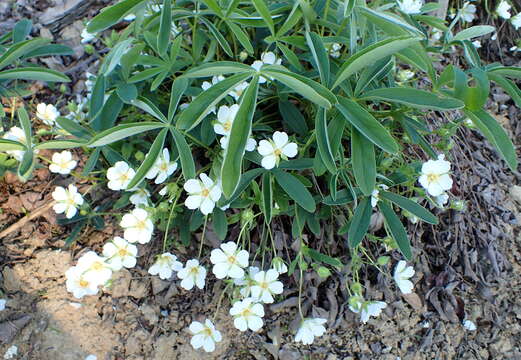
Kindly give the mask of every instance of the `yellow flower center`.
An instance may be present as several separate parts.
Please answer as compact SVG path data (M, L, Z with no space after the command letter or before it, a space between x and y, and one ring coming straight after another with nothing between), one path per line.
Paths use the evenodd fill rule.
M432 174L428 174L427 177L428 182L432 183L433 182L437 182L439 180L440 176L439 174L435 174L431 173Z
M227 259L230 264L235 264L236 260L236 257L232 255L227 258L229 259Z
M244 309L241 313L241 316L246 317L248 317L252 315L252 313L250 309L248 308Z
M160 168L161 171L166 172L168 168L168 166L166 162L162 162L159 168Z
M267 282L260 282L259 285L261 288L265 290L268 289L269 285Z
M94 262L91 266L91 269L98 271L103 269L104 267L104 266L100 261L96 261L98 262Z
M202 329L202 333L207 336L211 337L212 333L211 329L207 327L203 330Z
M275 156L279 157L282 153L282 151L281 150L277 148L278 149L275 149L273 153L274 153Z
M231 130L232 124L230 121L226 121L223 125L224 130L227 132Z
M66 204L70 206L75 206L75 202L73 198L69 198L66 200Z
M127 250L122 248L123 249L119 249L118 254L120 257L124 257L127 256L128 252Z
M192 267L189 272L194 275L197 275L199 271L198 267Z
M124 182L128 180L129 178L127 174L128 173L123 173L122 175L121 173L119 180L122 182Z
M79 282L80 287L87 287L89 284L86 280L82 279L80 279Z
M208 197L210 192L209 191L209 190L205 188L205 190L204 188L201 192L201 195L204 197Z
M136 223L135 228L137 228L139 230L144 230L146 228L146 224L145 221L141 220L140 220Z

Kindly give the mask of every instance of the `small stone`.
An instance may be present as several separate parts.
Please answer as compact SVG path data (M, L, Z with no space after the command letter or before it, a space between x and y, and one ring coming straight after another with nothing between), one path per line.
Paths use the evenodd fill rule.
M132 276L130 272L125 269L120 270L122 271L115 272L112 282L112 285L108 292L110 292L113 298L117 298L129 296L129 289Z
M170 285L170 282L168 281L161 280L159 277L155 276L154 275L151 279L152 287L152 291L154 295L156 295L165 289Z
M144 317L145 321L152 325L156 324L159 320L158 314L159 310L159 306L152 306L148 304L142 304L139 309L142 313Z
M514 200L521 204L521 186L515 185L511 187L510 192L511 195Z

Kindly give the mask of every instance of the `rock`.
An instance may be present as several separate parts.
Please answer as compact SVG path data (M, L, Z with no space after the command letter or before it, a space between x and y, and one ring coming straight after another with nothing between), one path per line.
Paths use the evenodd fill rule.
M22 286L20 280L12 268L6 267L5 267L2 273L4 281L3 286L5 290L9 293L14 292L21 290Z
M521 203L521 186L515 185L510 188L510 193L513 199L519 203L520 205Z
M154 346L154 351L153 360L168 360L176 358L177 354L173 346L176 342L177 338L177 333L173 333L169 336L162 335L155 341Z
M114 273L115 274L112 281L112 285L108 292L112 294L112 297L117 298L129 296L129 289L132 276L130 272L126 268Z
M151 338L149 333L142 329L138 329L136 332L132 333L128 339L127 338L126 349L126 353L130 355L140 354L142 351L142 344Z
M154 295L156 295L165 289L170 285L170 282L168 281L161 280L159 277L155 276L154 275L151 279L152 287L152 291Z
M28 315L24 315L16 320L9 320L0 324L0 343L7 344L11 343L19 331L27 325L31 320L32 316Z
M423 308L423 305L421 300L419 296L415 293L410 293L412 294L402 294L402 295L405 300L414 310L418 312L422 312Z
M130 286L130 290L128 294L128 295L138 299L145 297L149 294L149 285L150 281L147 279L142 278L131 281Z
M159 311L159 307L158 306L154 306L147 304L142 304L139 309L142 313L144 317L145 321L152 325L156 324L159 320L159 316L158 315Z

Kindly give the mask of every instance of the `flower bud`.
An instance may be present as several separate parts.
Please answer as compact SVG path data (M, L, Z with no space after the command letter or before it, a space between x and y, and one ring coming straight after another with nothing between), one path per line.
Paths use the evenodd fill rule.
M321 266L317 269L317 271L318 275L322 278L326 278L330 276L331 274L330 270L328 268Z
M67 91L67 86L63 84L61 84L59 88L59 91L62 93L66 93Z
M451 208L457 211L463 211L466 209L466 205L465 201L461 200L454 200L451 204L450 208Z
M84 49L87 54L92 55L94 52L94 47L92 45L88 44L84 46Z
M239 55L240 62L241 61L245 61L248 57L248 55L246 51L241 51Z
M379 257L378 257L377 261L378 265L384 266L385 265L389 263L390 257L388 256L381 256Z
M355 282L351 284L351 288L352 292L358 295L362 293L362 286L359 282Z
M143 161L145 158L145 154L143 152L139 151L137 151L134 155L135 159L139 161Z

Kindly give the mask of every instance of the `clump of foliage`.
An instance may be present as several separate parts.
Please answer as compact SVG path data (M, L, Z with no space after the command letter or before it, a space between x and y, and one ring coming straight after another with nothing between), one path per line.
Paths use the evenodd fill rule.
M122 217L123 238L115 238L101 258L92 252L86 254L68 274L68 286L78 297L95 292L110 279L111 271L135 265L136 243L147 244L159 230L163 235L163 250L150 272L166 279L178 270L186 289L205 286L204 237L208 225L225 244L211 252L212 274L227 282L226 291L235 302L230 312L239 331L261 329L264 304L283 293L278 274L297 272L301 291L304 272L313 269L325 278L349 262L350 310L360 313L363 321L379 314L386 303L365 299L358 273L364 264L371 264L385 272L391 257L372 258L369 248L375 245L400 252L406 260L412 260L413 250L397 210L410 220L437 224L437 219L428 208L446 208L450 198L452 208L461 209L463 204L453 196L448 153L453 143L451 137L460 126L474 126L494 145L508 166L515 170L518 164L511 140L485 107L492 81L503 88L519 106L521 93L514 80L521 78L521 68L482 64L472 40L495 31L491 26L473 26L454 34L454 21L449 25L428 13L436 9L436 3L421 4L413 14L404 12L403 3L342 1L232 1L220 0L150 2L141 0L124 0L106 9L88 23L87 33L99 33L122 21L128 21L122 31L110 35L111 48L97 72L88 103L88 115L79 121L61 116L56 118L58 138L36 145L48 149L82 148L89 156L81 175L94 178L90 193L103 186L122 193L116 202L108 197L89 204L74 188L56 190L57 212L66 214L66 223L75 223L70 241L89 223L102 227L101 213L116 213L132 203L136 208ZM211 352L220 337L211 321L193 324L194 345ZM303 322L296 339L307 344L323 333L323 319L308 319L299 307ZM192 234L202 229L198 259L189 260L184 267L169 250L192 244ZM297 243L289 259L276 246L272 230L275 218ZM414 270L401 260L395 268L394 278L402 293L411 292ZM460 66L448 65L440 72L434 62L457 53L465 60ZM24 147L24 162L35 160L29 144L2 141L1 146ZM383 230L368 232L373 214L383 219ZM346 244L350 251L342 256L329 253L331 245ZM250 254L261 264L258 270L247 269ZM19 115L23 129L31 130L23 110ZM70 157L64 155L64 169L71 169Z

